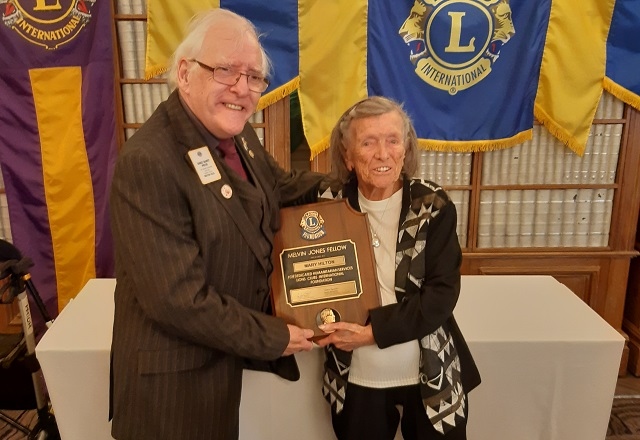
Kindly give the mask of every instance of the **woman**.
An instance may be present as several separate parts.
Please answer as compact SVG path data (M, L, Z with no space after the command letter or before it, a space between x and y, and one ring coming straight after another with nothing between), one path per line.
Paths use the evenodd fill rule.
M332 406L332 420L335 433L340 440L393 439L399 423L404 439L466 439L466 423L468 411L467 393L481 382L479 373L453 316L460 289L461 251L456 233L456 209L444 190L433 182L410 178L416 170L417 138L410 119L398 103L384 97L371 97L356 104L346 111L333 129L330 143L333 165L340 187L322 192L322 197L346 198L354 209L368 214L381 294L381 306L370 311L370 319L365 326L342 321L319 326L328 335L317 342L327 349L323 393Z

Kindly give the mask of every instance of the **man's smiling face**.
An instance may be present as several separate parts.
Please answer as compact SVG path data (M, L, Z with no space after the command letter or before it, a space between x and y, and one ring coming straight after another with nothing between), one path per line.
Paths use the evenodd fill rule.
M261 93L249 90L246 76L241 76L236 85L225 85L214 80L212 72L200 67L195 62L183 60L184 75L180 81L181 96L186 104L207 129L219 139L225 139L239 134L250 117L255 112ZM222 66L243 73L263 74L263 59L258 40L247 34L238 37L238 30L229 25L222 24L213 28L208 32L197 60L212 67Z

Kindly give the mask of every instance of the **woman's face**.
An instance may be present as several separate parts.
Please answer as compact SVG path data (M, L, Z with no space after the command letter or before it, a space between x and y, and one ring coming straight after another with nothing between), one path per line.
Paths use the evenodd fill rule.
M403 167L405 155L405 135L401 116L395 110L381 115L354 120L351 124L348 135L345 139L346 151L344 159L347 169L355 172L358 179L358 186L362 194L369 200L381 200L389 197L401 186L400 175Z

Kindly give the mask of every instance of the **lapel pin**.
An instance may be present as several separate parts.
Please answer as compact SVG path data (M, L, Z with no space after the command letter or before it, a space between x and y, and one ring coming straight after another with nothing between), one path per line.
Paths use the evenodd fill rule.
M252 159L253 159L255 155L254 155L253 151L249 149L246 139L243 137L242 136L241 141L243 146L246 152L247 151L249 155Z
M233 193L232 189L228 184L224 184L221 188L221 192L222 196L226 199L230 199L232 197L232 193Z

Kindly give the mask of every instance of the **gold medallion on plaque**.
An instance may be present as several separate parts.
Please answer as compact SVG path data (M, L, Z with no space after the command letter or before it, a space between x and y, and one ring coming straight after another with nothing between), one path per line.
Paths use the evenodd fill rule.
M337 322L341 321L339 311L329 308L324 308L317 313L316 318L316 323L319 327L319 325L328 324Z

